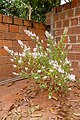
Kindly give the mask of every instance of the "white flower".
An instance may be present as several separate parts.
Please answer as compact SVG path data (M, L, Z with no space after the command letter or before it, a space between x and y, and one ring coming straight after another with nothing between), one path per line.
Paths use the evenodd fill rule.
M20 52L19 54L20 58L22 55Z
M43 43L43 40L40 41Z
M24 46L22 41L20 40L18 40L18 42L23 49L23 45Z
M49 95L48 98L49 99L51 99L53 97Z
M11 72L15 75L19 75L19 73L13 72Z
M71 88L68 88L68 90L71 90Z
M50 46L50 44L47 44L47 46Z
M33 51L36 52L37 48L34 48Z
M14 65L12 66L15 68L18 66Z
M49 52L51 52L51 49L47 48L45 49Z
M75 75L73 74L68 74L68 76L69 80L73 81L77 80L75 78Z
M25 57L26 53L24 52L23 51L21 56L24 57Z
M55 70L51 69L50 68L49 72L53 72Z
M37 42L39 39L39 37L37 35L36 38Z
M41 70L36 71L39 73L41 73Z
M18 63L21 63L22 61L22 59L18 60Z
M18 54L18 52L15 52L14 55L17 56Z
M45 69L45 66L42 66L42 69Z
M48 76L44 76L43 79L44 80L48 78Z
M59 83L59 86L61 86L61 83Z
M14 52L12 51L14 50L10 50L7 46L4 46L4 49L9 53L10 53L12 56Z
M71 71L73 71L73 68L70 68Z
M60 73L64 73L64 69L63 71L59 66L58 70Z
M36 60L37 56L37 52L33 52L32 54L33 58L35 58Z
M4 46L4 48L7 52L11 52L10 51L7 46Z
M14 60L14 59L10 59L12 63Z
M28 67L25 67L26 72L28 69Z
M33 78L38 79L37 75L36 77Z
M66 64L70 64L70 62L66 57L65 62Z

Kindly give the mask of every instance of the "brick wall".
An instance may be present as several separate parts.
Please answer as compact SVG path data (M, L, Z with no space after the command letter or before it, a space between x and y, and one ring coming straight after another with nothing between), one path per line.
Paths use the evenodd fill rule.
M14 72L14 69L10 60L10 56L3 48L4 45L8 46L9 48L14 50L15 51L21 51L21 49L17 41L19 39L23 41L26 45L30 45L32 49L35 45L36 44L32 42L28 36L24 33L24 29L27 29L33 32L34 33L35 33L39 36L40 36L41 39L45 39L44 33L45 31L45 27L43 23L39 23L26 20L24 20L20 18L14 17L3 15L0 14L0 80L9 78L13 77L12 72L13 70Z
M80 77L80 0L73 0L73 1L70 5L70 3L57 7L54 7L51 12L47 13L46 18L46 25L49 26L50 24L51 32L55 38L57 42L59 41L65 27L69 28L68 29L68 36L65 41L66 44L72 44L72 50L69 52L68 57L70 61L71 59L72 65L73 67L75 72L79 75L76 75Z

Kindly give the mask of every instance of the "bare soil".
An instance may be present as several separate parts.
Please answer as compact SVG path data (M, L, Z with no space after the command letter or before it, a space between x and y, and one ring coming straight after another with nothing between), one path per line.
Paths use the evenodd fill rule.
M38 84L34 83L34 81L25 79L27 80L16 81L18 82L13 82L6 84L0 85L0 120L80 120L80 85L79 81L78 81L74 83L74 82L69 85L70 86L72 90L70 90L67 94L63 94L57 93L54 92L52 99L48 99L48 95L47 91L40 90L38 86Z

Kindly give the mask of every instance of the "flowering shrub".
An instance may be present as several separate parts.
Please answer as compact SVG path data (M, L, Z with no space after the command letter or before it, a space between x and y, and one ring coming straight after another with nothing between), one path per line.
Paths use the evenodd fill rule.
M10 59L16 64L12 65L19 71L17 73L13 72L13 74L18 75L24 78L31 78L35 80L39 85L41 89L47 89L49 92L49 98L51 98L54 88L57 91L65 90L69 87L67 87L67 83L70 81L74 81L75 79L75 75L71 74L70 73L71 63L69 62L67 58L67 54L69 51L70 46L67 50L64 42L65 38L67 34L67 29L65 29L63 35L62 34L61 39L57 44L53 39L53 38L50 33L46 32L45 34L47 39L46 38L47 45L46 49L43 45L43 40L40 40L38 36L35 35L37 34L31 34L33 33L25 29L26 35L27 33L29 37L30 36L34 43L35 40L36 42L36 47L32 50L30 47L25 45L22 41L18 40L18 42L23 50L22 53L18 53L11 50L6 46L4 46L4 49L8 51L11 55L14 58Z

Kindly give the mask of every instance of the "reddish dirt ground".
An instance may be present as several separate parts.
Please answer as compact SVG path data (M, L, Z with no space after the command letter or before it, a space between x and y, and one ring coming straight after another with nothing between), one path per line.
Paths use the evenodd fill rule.
M2 85L0 85L0 120L80 120L80 84L79 82L73 83L70 86L72 90L68 92L68 94L67 95L63 94L64 95L56 94L58 93L53 94L53 98L52 99L48 99L48 93L45 91L40 90L37 84L36 84L32 81L26 80L22 80L20 81L14 82Z

